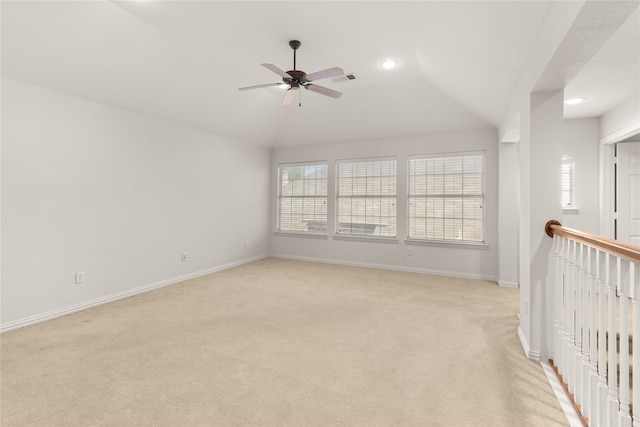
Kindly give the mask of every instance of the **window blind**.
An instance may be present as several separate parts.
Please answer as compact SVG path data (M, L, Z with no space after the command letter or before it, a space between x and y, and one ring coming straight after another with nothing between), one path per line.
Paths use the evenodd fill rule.
M336 233L344 235L358 235L388 237L396 237L396 158L385 158L383 159L359 160L346 160L337 162L337 216Z
M484 242L484 199L485 177L485 153L473 153L457 154L456 153L425 156L412 156L408 162L408 204L408 238L430 240Z
M328 167L326 163L313 163L281 165L278 169L278 231L291 232L314 232L327 233L327 189Z
M571 158L567 156L563 156L562 167L562 208L572 208L575 206L574 193L574 168L575 162Z

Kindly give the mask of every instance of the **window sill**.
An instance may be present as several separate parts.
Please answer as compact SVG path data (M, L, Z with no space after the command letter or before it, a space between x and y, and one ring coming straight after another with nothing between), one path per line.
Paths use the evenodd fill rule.
M579 209L577 208L563 208L563 215L579 215Z
M274 236L291 237L313 238L316 239L328 239L328 234L323 233L301 232L295 232L275 231Z
M350 235L336 234L332 236L334 240L357 241L365 242L388 243L397 244L398 242L397 237L370 236L360 235Z
M454 248L477 249L488 249L489 246L484 242L457 241L449 240L437 241L439 240L433 240L413 239L407 238L404 242L408 245L416 245L448 247Z

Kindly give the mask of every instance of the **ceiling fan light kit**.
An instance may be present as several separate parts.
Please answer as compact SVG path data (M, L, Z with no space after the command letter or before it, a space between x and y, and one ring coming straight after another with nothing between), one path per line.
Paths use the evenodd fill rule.
M301 87L310 91L334 98L339 98L343 93L323 86L316 85L314 82L318 80L344 75L344 71L340 67L335 67L313 73L307 74L303 71L296 69L296 51L301 46L301 42L297 40L290 40L289 45L293 50L294 57L293 60L293 69L285 72L273 64L263 63L261 65L278 75L282 78L282 83L271 83L239 88L240 91L260 88L277 86L282 87L288 87L287 91L284 96L282 105L290 105Z

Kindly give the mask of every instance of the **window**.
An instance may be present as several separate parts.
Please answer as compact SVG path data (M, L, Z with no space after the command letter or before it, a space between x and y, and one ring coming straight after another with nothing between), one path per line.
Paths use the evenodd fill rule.
M380 159L337 161L337 215L336 234L341 235L357 235L385 237L396 237L396 159Z
M572 158L563 155L562 160L562 205L563 209L570 209L575 208L574 191L574 171L575 163Z
M409 194L408 239L460 242L484 242L484 199L485 177L485 156L483 152L474 153L448 154L417 156L411 157L408 162Z
M290 165L281 165L278 169L278 221L277 230L287 232L327 232L327 187L328 167L326 163L310 163Z

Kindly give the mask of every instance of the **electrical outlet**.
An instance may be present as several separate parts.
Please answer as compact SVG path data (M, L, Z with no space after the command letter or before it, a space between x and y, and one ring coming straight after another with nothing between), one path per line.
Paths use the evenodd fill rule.
M412 256L413 254L413 248L408 248L407 251L408 256Z
M77 284L81 284L85 282L85 273L83 272L76 272L75 277L75 283Z
M245 248L249 248L249 241L245 241Z
M188 254L185 252L183 252L182 255L182 262L184 262L188 261Z

